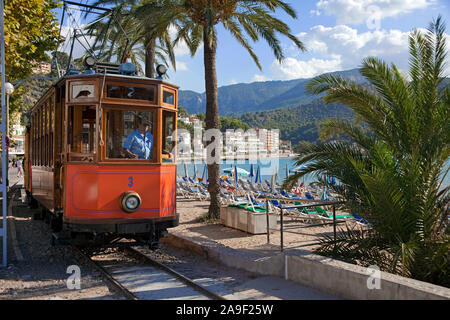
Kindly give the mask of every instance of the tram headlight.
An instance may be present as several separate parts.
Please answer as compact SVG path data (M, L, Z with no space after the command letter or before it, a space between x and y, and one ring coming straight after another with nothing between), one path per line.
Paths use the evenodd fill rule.
M94 57L89 55L90 56L88 56L84 59L84 63L86 67L90 69L91 68L95 65L95 59Z
M135 192L129 192L122 194L120 201L120 206L122 210L128 213L130 213L134 212L138 210L141 204L141 199L139 195Z
M162 76L167 72L167 67L163 65L158 65L156 69L156 70L158 74L158 78L161 78L162 80Z

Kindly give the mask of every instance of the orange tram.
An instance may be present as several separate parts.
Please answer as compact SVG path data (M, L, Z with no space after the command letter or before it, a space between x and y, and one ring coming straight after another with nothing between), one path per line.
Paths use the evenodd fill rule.
M32 108L30 124L27 128L25 150L25 184L31 207L42 207L42 217L50 224L54 232L53 239L64 239L78 245L111 245L121 239L133 239L140 243L144 242L152 246L157 244L160 238L167 235L167 229L178 225L179 217L176 211L176 167L174 134L177 124L178 87L163 81L164 66L158 66L159 77L155 79L134 76L134 66L129 63L120 65L94 63L87 65L85 72L70 70L68 74L57 81Z

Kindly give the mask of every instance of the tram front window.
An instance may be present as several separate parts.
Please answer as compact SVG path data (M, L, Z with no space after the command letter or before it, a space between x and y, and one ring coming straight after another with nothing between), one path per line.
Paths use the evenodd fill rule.
M130 110L106 110L106 157L112 159L118 159L123 158L141 160L151 160L154 142L153 139L153 112L149 112Z

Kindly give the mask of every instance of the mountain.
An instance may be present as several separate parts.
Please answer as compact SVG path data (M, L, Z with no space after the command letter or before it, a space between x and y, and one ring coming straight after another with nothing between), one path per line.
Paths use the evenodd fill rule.
M239 115L248 112L260 111L294 107L314 101L317 97L307 93L305 89L306 85L312 79L296 79L287 81L272 81L236 84L218 88L218 95L219 111L220 115ZM204 113L206 106L206 97L205 93L197 93L193 91L185 90L179 90L179 104L185 108L190 114ZM351 69L353 70L342 71L331 73L359 82L364 82L365 80L359 73L358 69Z
M221 115L232 115L247 112L255 109L255 107L295 87L302 79L286 81L257 82L249 84L243 83L218 88L218 96L219 110ZM179 105L183 106L190 114L205 113L206 103L206 94L187 90L179 90Z
M238 119L253 128L280 129L280 139L291 141L293 146L302 141L315 142L319 142L319 123L326 119L336 118L354 121L354 114L351 109L343 105L335 103L325 105L323 101L317 98L306 104L291 108L256 112L249 112L242 115Z

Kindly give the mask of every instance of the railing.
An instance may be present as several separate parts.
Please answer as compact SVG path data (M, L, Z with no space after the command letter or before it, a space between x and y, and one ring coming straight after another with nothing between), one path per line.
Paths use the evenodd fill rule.
M337 237L336 225L339 223L345 223L345 220L341 221L336 221L336 206L345 203L342 201L320 201L310 200L307 202L312 202L314 203L296 205L282 206L277 206L280 210L280 250L283 251L286 249L296 248L304 246L310 246L315 244L319 244L319 242L315 243L311 243L287 247L284 246L284 231L287 230L297 228L303 228L328 225L333 225L333 229L334 241L336 241ZM284 226L284 211L292 209L299 209L311 207L315 207L317 206L332 206L333 218L332 222L324 222L316 224L305 225L297 226ZM299 202L299 200L291 199L265 198L266 202L267 232L267 243L270 244L269 211L269 201L274 200L288 202ZM320 217L308 217L308 220L329 221L328 219ZM303 199L300 201L308 201Z

